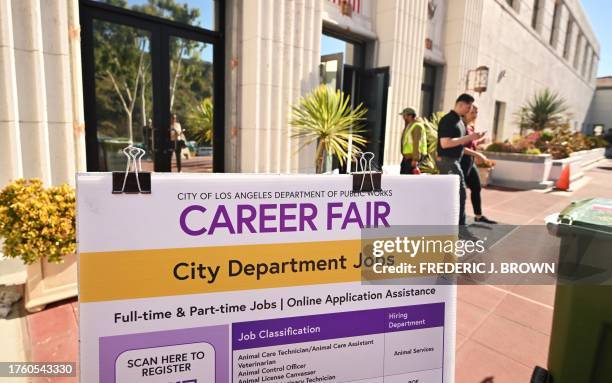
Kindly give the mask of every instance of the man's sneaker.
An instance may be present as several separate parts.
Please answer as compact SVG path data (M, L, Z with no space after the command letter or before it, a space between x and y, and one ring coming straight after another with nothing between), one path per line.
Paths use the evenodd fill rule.
M459 239L464 240L477 241L481 239L472 233L465 225L460 225L458 235Z
M491 224L496 224L499 222L492 220L489 219L485 216L481 216L479 217L475 217L474 220L476 222Z

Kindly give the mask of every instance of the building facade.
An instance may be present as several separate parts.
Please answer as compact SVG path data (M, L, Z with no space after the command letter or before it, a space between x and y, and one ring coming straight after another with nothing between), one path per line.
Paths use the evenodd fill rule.
M591 103L587 119L587 122L584 127L584 132L587 134L598 135L607 133L612 131L612 76L611 76L597 78L595 94Z
M450 109L458 93L473 92L480 108L479 129L487 130L489 139L504 140L518 133L515 112L536 92L547 87L560 93L570 105L574 127L582 127L594 93L599 46L578 0L221 0L176 0L188 7L161 10L148 6L145 0L128 0L110 5L104 1L82 0L0 0L0 78L2 82L0 102L0 186L17 177L39 177L49 184L74 183L74 172L120 170L126 164L120 149L132 142L148 151L144 167L158 171L178 171L180 157L183 171L211 171L277 173L314 171L314 148L291 136L291 106L322 82L341 90L368 108L366 131L368 150L375 152L378 166L396 164L400 162L399 141L404 121L397 115L406 106L414 107L425 117L436 111ZM172 114L179 120L192 151L199 156L186 158L172 138Z

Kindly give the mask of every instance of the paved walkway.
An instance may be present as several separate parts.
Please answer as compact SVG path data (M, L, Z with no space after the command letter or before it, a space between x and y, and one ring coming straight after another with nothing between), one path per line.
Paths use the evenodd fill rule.
M554 286L458 286L458 297L456 377L458 383L528 383L534 366L546 366L552 319L554 295ZM573 185L574 192L522 191L494 189L484 189L483 194L485 214L503 223L516 224L542 224L544 217L559 211L574 200L595 196L612 198L612 160L598 162L583 178ZM78 361L78 307L75 299L52 305L42 312L28 315L19 322L18 318L11 324L17 332L21 323L25 323L29 348L10 357L18 359L20 354L33 361ZM77 382L76 378L33 379L32 382ZM6 322L0 329L6 330Z
M515 286L458 286L458 297L456 376L457 383L528 383L535 364L546 367L552 322L555 287L550 285L532 286L519 285ZM572 201L590 197L612 198L612 160L603 160L595 164L582 179L572 184L570 192L540 191L515 191L490 188L483 190L483 213L491 218L507 224L542 225L546 216L560 211ZM467 213L473 212L469 205Z

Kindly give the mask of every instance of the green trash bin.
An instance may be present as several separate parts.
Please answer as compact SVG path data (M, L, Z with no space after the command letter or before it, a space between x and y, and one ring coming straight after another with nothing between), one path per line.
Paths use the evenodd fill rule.
M574 202L560 213L547 219L548 232L561 238L558 267L559 281L556 291L553 321L548 362L548 368L554 383L608 383L612 381L612 199L593 198Z

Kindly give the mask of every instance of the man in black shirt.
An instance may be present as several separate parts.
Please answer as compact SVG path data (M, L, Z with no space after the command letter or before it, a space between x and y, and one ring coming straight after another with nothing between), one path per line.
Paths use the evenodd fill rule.
M459 175L460 179L460 190L459 188L460 200L459 225L466 225L466 219L465 210L466 190L464 175L461 168L460 161L463 154L463 149L464 145L472 141L478 140L483 137L484 133L473 133L466 136L466 129L461 117L468 113L474 101L473 96L463 93L457 99L454 108L441 119L438 126L438 137L437 148L438 158L438 168L441 174L454 174Z

